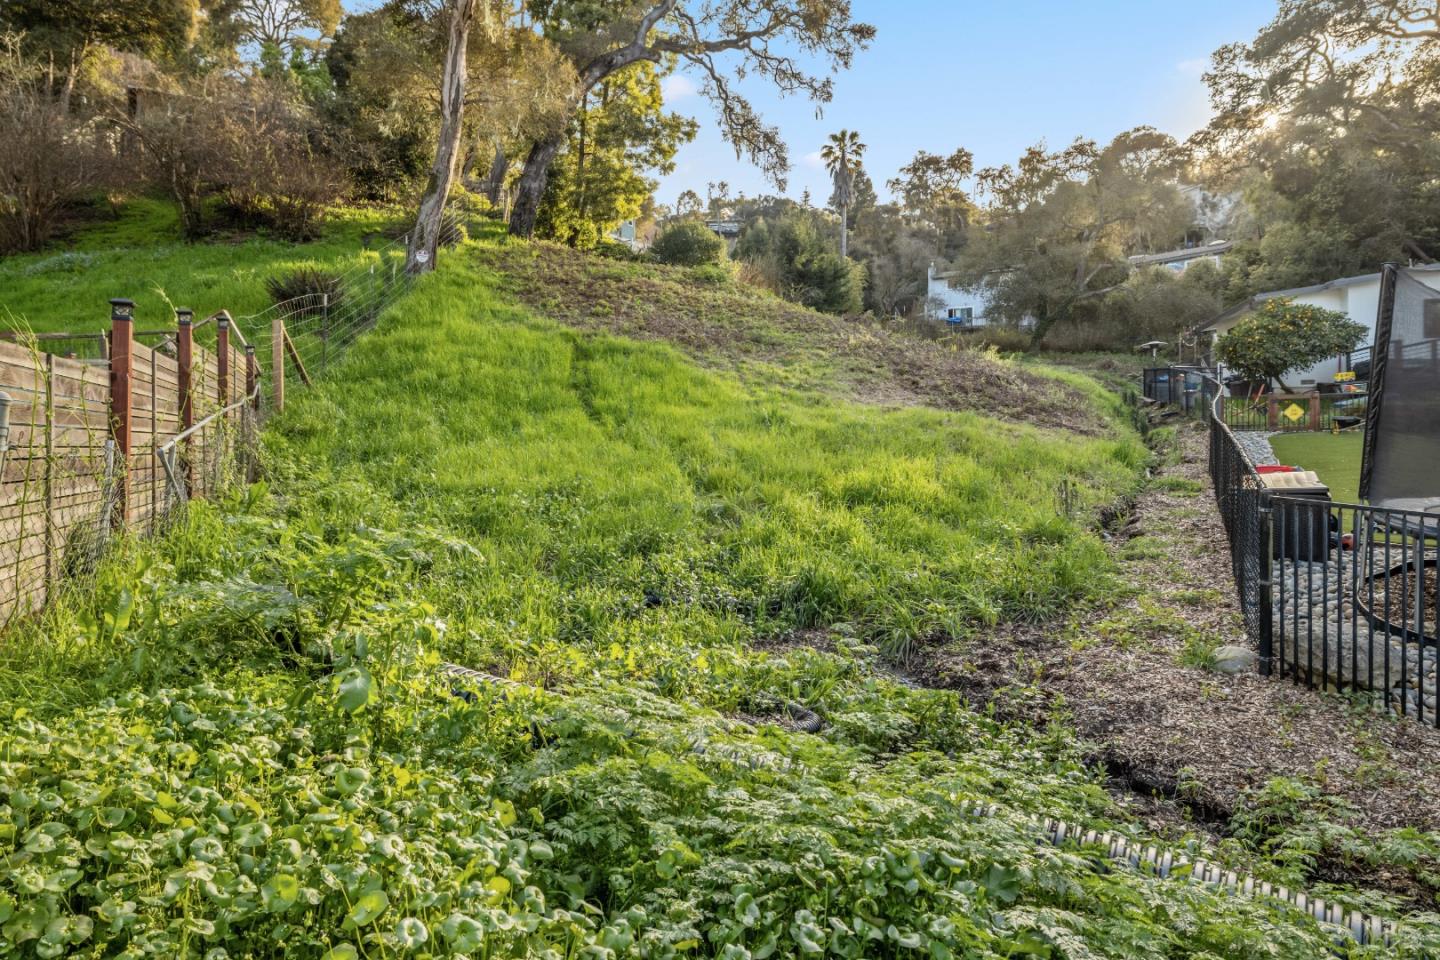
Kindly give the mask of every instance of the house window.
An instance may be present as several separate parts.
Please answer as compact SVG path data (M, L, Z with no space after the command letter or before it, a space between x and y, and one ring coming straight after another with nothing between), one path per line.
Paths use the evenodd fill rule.
M953 325L973 325L974 319L974 307L966 307L964 308L950 308L947 312L947 322Z

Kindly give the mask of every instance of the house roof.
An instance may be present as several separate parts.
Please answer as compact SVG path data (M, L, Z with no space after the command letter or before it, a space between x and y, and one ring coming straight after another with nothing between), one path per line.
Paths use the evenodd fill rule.
M1290 298L1315 294L1337 289L1341 289L1379 280L1381 273L1376 272L1367 274L1338 279L1313 285L1257 294L1229 308L1205 324L1195 329L1193 333L1204 333L1221 324L1237 318L1257 308L1266 301L1281 298ZM1440 264L1418 265L1407 269L1412 272L1440 272Z
M1134 256L1128 258L1131 264L1137 266L1160 265L1172 263L1181 263L1200 258L1221 255L1231 250L1234 245L1232 241L1222 241L1202 246L1184 248L1160 253Z

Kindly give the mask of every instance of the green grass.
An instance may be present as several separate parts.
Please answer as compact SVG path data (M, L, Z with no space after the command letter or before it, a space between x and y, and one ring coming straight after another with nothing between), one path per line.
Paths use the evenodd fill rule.
M252 236L237 236L233 242L189 243L181 242L174 208L162 202L143 198L129 201L113 220L89 226L59 250L0 258L0 320L6 328L28 328L38 332L96 332L109 329L109 298L124 297L137 302L137 329L158 329L174 325L174 307L189 307L202 317L225 308L237 319L270 307L265 279L302 265L318 265L342 272L364 262L363 238L396 226L395 211L342 208L334 212L323 240L308 244L296 244Z
M1076 518L1139 487L1148 454L1126 428L1086 437L956 412L863 405L702 369L672 347L568 330L507 303L473 249L451 256L313 391L299 391L266 436L266 481L220 505L200 504L161 541L118 543L92 585L7 636L0 665L0 952L16 956L375 957L930 957L1315 957L1335 949L1335 933L1279 905L1105 867L1097 852L1043 846L1026 818L1046 814L1103 826L1122 819L1061 721L1044 730L998 724L951 693L896 683L879 657L1015 619L1044 617L1110 588L1110 561L1093 531L1057 514L1061 479L1084 492ZM444 657L524 682L525 687L469 689L435 676ZM1388 956L1432 956L1440 933L1417 917ZM1235 848L1221 859L1291 884L1308 878ZM827 720L820 736L784 727L785 702L803 702ZM1340 888L1336 899L1387 910L1384 899ZM998 803L995 817L970 816L970 802Z
M1314 471L1329 488L1334 500L1347 503L1357 503L1363 452L1363 434L1356 432L1337 435L1320 433L1292 434L1272 437L1270 442L1278 460L1282 463Z
M497 303L484 273L456 264L414 297L383 333L360 346L327 389L300 397L277 426L286 456L360 474L372 485L394 490L408 511L473 540L488 559L486 578L469 593L470 616L514 634L610 634L620 627L614 614L556 609L551 599L581 589L603 595L599 610L625 610L625 597L656 596L677 628L690 616L703 634L718 617L736 619L751 636L851 621L883 646L903 651L931 637L964 635L1004 620L1048 618L1106 583L1107 561L1094 535L1057 515L1056 492L1066 476L1087 493L1076 514L1083 517L1133 489L1146 454L1134 436L1081 440L961 413L866 407L808 394L755 389L726 376L702 372L669 347L577 334ZM511 626L516 609L536 612Z

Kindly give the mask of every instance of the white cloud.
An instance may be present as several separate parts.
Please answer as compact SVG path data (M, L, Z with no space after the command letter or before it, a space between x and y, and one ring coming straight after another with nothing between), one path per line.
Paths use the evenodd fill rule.
M1186 75L1198 77L1202 75L1210 66L1208 59L1204 58L1195 58L1181 61L1176 66L1177 71Z
M667 105L672 105L676 102L694 96L698 93L698 89L693 81L683 74L672 74L662 79L662 94Z
M802 159L803 165L813 169L823 169L825 164L820 150L805 155Z

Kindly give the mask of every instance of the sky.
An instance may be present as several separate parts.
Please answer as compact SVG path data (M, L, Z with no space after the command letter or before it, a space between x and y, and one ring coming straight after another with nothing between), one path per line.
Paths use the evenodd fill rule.
M1081 136L1104 141L1135 126L1151 125L1183 139L1205 124L1210 113L1202 77L1212 51L1229 42L1248 40L1276 14L1276 0L1210 0L1202 4L1128 0L852 0L855 17L878 27L875 41L836 82L834 99L817 119L814 103L802 98L783 99L756 77L741 86L768 122L779 127L789 145L792 167L786 194L798 198L807 187L818 204L831 194L818 153L827 135L840 129L856 129L869 148L864 163L879 190L921 149L946 155L961 145L974 153L977 168L1015 161L1026 147L1042 141L1056 149ZM681 72L666 81L669 107L701 121L699 138L679 151L675 173L662 179L656 198L667 205L688 188L704 197L709 183L723 181L747 195L778 192L722 139L709 104L696 93L699 81Z

